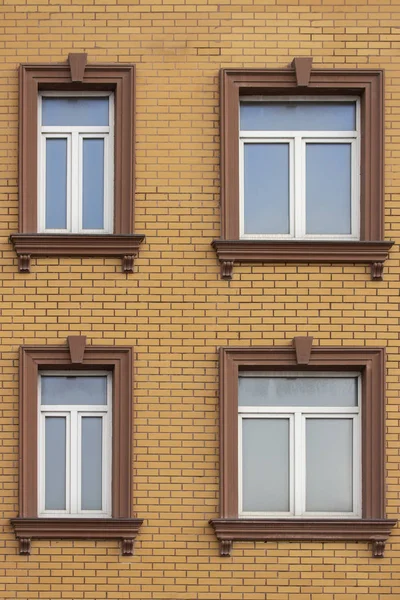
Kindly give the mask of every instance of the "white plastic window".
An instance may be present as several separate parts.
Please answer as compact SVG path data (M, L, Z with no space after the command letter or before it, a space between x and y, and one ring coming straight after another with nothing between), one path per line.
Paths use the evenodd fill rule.
M240 105L240 235L242 239L302 239L357 240L360 236L360 111L359 100L355 98L327 97L261 98L242 98Z
M102 517L111 516L111 435L112 383L111 374L96 372L72 372L44 372L39 375L38 392L39 404L39 479L38 494L39 513L41 516Z
M239 514L243 517L277 518L286 517L361 517L361 450L360 417L361 379L358 373L319 373L285 372L273 373L245 372L239 376Z
M39 94L38 109L39 137L38 142L39 167L38 172L38 220L40 232L57 233L113 233L114 143L114 99L112 93L100 92L65 93L53 92L44 92Z

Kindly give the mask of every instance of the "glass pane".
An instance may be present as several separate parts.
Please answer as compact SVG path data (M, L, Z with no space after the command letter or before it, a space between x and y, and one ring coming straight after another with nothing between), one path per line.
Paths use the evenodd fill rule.
M45 225L46 229L67 229L67 138L48 138L46 141L46 206Z
M353 428L351 419L318 419L306 419L306 511L313 512L321 511L326 512L353 512Z
M109 126L109 97L42 97L42 122L43 126Z
M354 131L356 127L356 102L317 102L313 101L291 102L249 102L243 101L240 105L240 130L288 131L304 130L309 131Z
M81 510L102 510L102 417L82 417L82 426L81 430L82 434L81 459Z
M307 143L306 148L306 233L311 234L351 234L351 144L341 143Z
M243 473L242 477L243 483L243 511L250 512L262 511L269 512L288 512L290 508L289 501L289 419L243 419L243 446L242 465Z
M252 377L239 377L239 406L313 406L336 407L355 407L358 403L357 389L359 381L354 377Z
M289 145L280 143L268 144L244 144L244 234L289 234Z
M45 510L66 510L66 417L45 417Z
M83 208L82 223L83 229L104 229L104 139L92 139L83 139Z
M107 405L107 376L72 376L41 376L41 405Z

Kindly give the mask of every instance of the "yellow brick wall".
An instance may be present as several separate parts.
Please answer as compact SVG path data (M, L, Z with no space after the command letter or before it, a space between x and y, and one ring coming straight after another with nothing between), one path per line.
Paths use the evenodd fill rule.
M222 281L210 241L219 235L219 103L218 74L221 67L284 67L297 55L314 56L314 66L384 68L386 72L386 122L385 177L386 239L400 240L400 4L397 0L0 0L0 352L1 405L0 410L0 599L263 600L369 600L400 599L400 539L395 529L382 560L373 559L365 543L236 543L232 558L219 558L217 543L207 521L218 515L218 345L289 344L294 335L306 332L325 345L378 345L387 346L387 514L396 519L400 505L399 456L399 322L400 259L398 246L392 247L383 282L371 282L367 266L247 265L236 266L232 283ZM132 276L121 274L119 259L33 259L31 274L20 274L8 236L17 231L18 86L16 69L21 62L64 61L69 52L88 51L89 61L132 63L137 64L136 231L147 234ZM89 343L131 345L135 347L134 398L134 498L136 514L145 520L137 541L134 557L121 557L117 542L34 541L31 557L19 556L9 520L18 513L18 347L22 344L65 343L67 334L85 334Z

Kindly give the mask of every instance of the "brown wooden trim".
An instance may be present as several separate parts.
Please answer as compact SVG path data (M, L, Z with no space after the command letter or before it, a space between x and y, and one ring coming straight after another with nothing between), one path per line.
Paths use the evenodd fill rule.
M135 518L96 519L86 518L16 518L11 520L11 525L13 526L16 538L20 541L19 554L31 554L31 539L54 539L73 540L80 539L97 540L116 539L121 541L123 555L133 555L133 543L144 520ZM130 551L125 550L130 540Z
M217 538L220 543L220 556L230 556L232 549L233 541L261 541L265 542L278 540L293 541L348 541L359 542L363 541L372 542L373 557L382 557L386 542L397 521L385 519L270 519L214 519L209 521L214 530Z
M20 351L20 478L19 489L19 518L37 519L38 512L37 503L37 480L38 476L37 457L37 434L38 412L37 381L40 370L49 369L77 370L82 369L110 370L113 374L113 410L112 433L113 454L112 469L112 519L132 519L132 391L133 387L132 376L132 349L128 347L86 346L83 361L79 365L71 362L69 347L65 346L21 346ZM68 523L84 523L86 519L64 519ZM49 519L50 523L56 523L56 519ZM98 519L104 524L106 520Z
M223 279L231 279L234 263L331 263L335 264L356 263L369 264L371 268L371 278L377 280L382 280L383 263L388 259L390 249L394 242L390 241L296 241L226 240L216 239L211 243L221 264L221 274Z
M358 95L361 100L362 121L361 126L361 241L382 241L384 236L383 141L384 137L383 104L384 97L383 70L349 69L312 69L307 87L298 86L296 77L297 71L294 67L278 69L222 69L220 73L221 153L221 240L239 240L239 154L239 96L257 94L278 95L310 95L323 94ZM251 262L257 262L257 257L252 257ZM284 261L283 252L279 260ZM281 252L286 248L282 245Z
M30 256L80 256L103 257L107 256L120 257L122 261L122 271L127 272L133 272L133 260L137 257L140 245L145 239L144 234L92 234L88 235L74 234L12 234L10 238L19 259L19 272L30 272Z
M360 372L362 379L362 515L360 522L385 519L385 487L384 483L385 471L384 449L385 419L385 352L383 348L367 347L329 347L313 346L308 365L301 367L297 364L296 352L294 346L244 347L226 347L220 349L220 515L222 520L239 520L238 528L243 527L248 523L265 523L258 520L238 519L238 378L240 370L252 369L275 370L297 370L301 368L307 371L351 370ZM315 519L320 524L327 520ZM252 534L255 525L247 535ZM268 520L267 523L277 522Z
M115 95L115 115L114 234L132 234L134 230L134 158L133 154L135 134L135 66L130 64L90 64L84 65L83 73L72 75L78 78L82 75L82 81L71 81L70 63L61 64L26 64L20 66L19 83L20 87L19 106L19 234L37 234L37 98L39 90L98 90L113 91ZM81 72L84 61L83 55L70 55L69 60L75 56ZM62 240L57 236L54 240L53 250L56 255L56 240ZM132 255L128 250L125 254L128 260ZM23 257L29 257L31 253L25 252Z

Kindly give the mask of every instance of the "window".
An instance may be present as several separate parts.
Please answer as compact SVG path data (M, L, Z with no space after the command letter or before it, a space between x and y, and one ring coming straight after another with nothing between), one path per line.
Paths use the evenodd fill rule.
M287 99L259 100L244 97L240 104L240 239L359 239L359 186L360 176L359 153L359 103L356 98L352 100L329 98L321 99L298 96Z
M384 240L383 147L383 72L378 70L348 69L311 69L308 79L299 81L298 72L304 59L295 59L296 68L270 69L222 69L220 78L221 130L221 238L212 242L221 266L221 278L232 279L234 264L242 263L362 263L370 266L372 279L382 280L383 266L392 243Z
M358 373L290 372L269 373L245 371L239 374L239 515L249 517L361 517L361 452L360 421L361 377Z
M116 539L121 541L122 554L131 555L142 520L132 516L132 349L123 347L86 346L85 336L70 336L66 346L27 346L20 349L20 455L19 516L11 521L20 544L20 554L30 554L32 539Z
M111 516L111 472L112 450L111 438L112 424L112 379L110 373L70 372L65 373L41 372L39 378L40 413L39 420L39 516L83 516L102 517Z
M367 541L372 543L374 557L382 556L387 538L396 521L385 518L384 401L384 350L380 348L313 347L307 360L301 360L298 351L299 338L295 338L293 347L220 348L220 435L221 439L220 516L210 521L219 542L221 556L230 555L234 541L308 540Z
M51 92L44 92L39 95L38 116L40 128L39 141L39 188L38 219L40 232L65 233L113 233L113 177L114 127L113 94L87 93L83 95L75 93L62 94Z
M133 153L135 132L134 111L135 67L128 64L87 64L87 54L72 53L65 64L21 64L19 83L19 232L9 236L17 255L20 272L30 272L32 257L64 256L91 257L117 257L121 259L123 272L132 272L134 260L145 235L134 233L134 158Z

